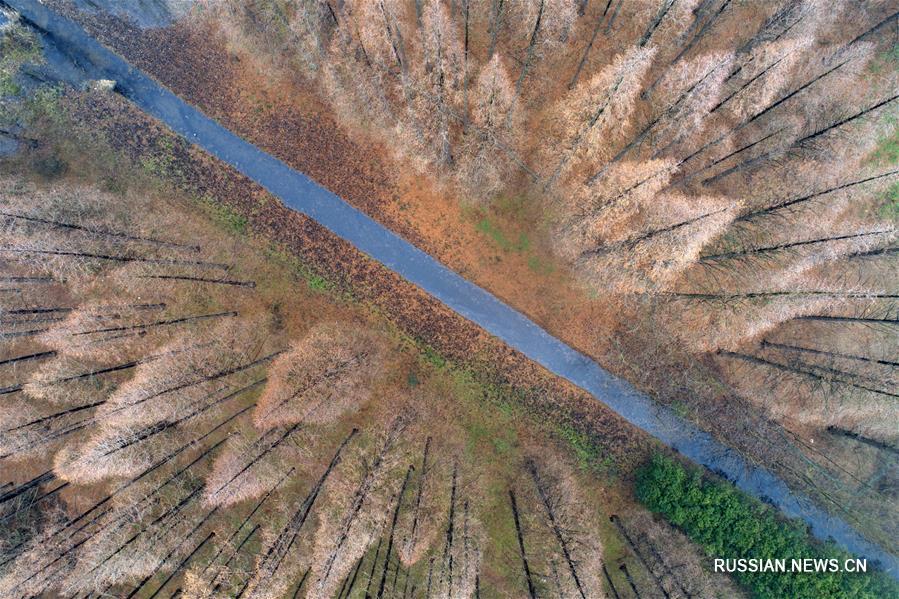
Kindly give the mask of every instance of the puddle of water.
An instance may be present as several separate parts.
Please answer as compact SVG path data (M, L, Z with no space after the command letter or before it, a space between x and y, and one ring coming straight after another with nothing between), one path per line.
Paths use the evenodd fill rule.
M728 477L740 489L758 498L765 498L789 517L803 519L817 538L832 538L852 552L876 562L894 578L899 578L899 559L868 541L843 520L826 513L807 498L791 492L785 483L767 470L751 465L741 455L610 373L480 287L469 282L315 182L222 127L99 44L75 24L55 14L34 0L5 0L45 33L45 40L54 52L53 61L67 59L79 65L82 77L116 80L119 92L191 142L224 161L280 198L285 204L315 220L362 251L544 367L585 390L630 422L694 461Z

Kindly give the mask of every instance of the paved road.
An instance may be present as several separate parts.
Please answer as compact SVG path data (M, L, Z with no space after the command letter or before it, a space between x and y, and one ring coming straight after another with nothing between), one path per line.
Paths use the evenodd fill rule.
M854 553L876 561L895 578L899 579L899 559L868 541L844 521L821 510L811 500L791 492L785 483L767 470L749 464L740 455L604 369L588 357L555 338L519 312L451 270L315 182L217 124L89 36L81 27L58 15L35 0L5 0L42 33L52 65L69 81L80 82L87 78L116 80L118 92L191 142L224 161L280 198L286 205L310 217L351 244L550 371L585 390L634 425L698 463L725 475L748 494L768 500L789 516L803 519L819 539L830 537Z

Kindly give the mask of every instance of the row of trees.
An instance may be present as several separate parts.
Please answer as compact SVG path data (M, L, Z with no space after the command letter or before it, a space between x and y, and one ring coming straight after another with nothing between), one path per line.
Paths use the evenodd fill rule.
M671 458L657 454L638 475L637 494L649 508L664 515L711 555L731 555L737 557L787 556L797 559L812 557L820 559L834 558L842 563L850 555L832 545L821 545L810 541L807 531L796 522L783 520L770 508L739 494L731 484L703 479L699 472L689 470ZM895 583L885 575L866 577L842 573L797 573L787 576L772 572L755 575L738 572L735 577L759 597L883 597L895 592Z
M250 285L233 285L242 266L218 261L217 255L234 255L207 230L183 237L204 241L199 247L146 231L156 212L140 212L138 204L72 185L47 191L20 186L20 193L2 194L3 240L29 249L3 257L3 276L23 290L0 304L7 332L40 329L5 346L0 364L5 403L0 419L4 472L39 474L0 487L0 518L16 532L0 535L0 595L83 594L153 597L172 593L190 597L477 597L486 586L583 598L602 596L601 554L592 511L571 469L544 457L520 464L521 480L508 490L512 510L501 493L499 533L515 531L522 543L520 557L533 565L527 578L519 578L516 562L499 557L483 519L492 507L479 462L462 456L465 429L445 416L444 395L383 385L389 362L397 359L384 338L361 323L319 318L291 338L269 313L271 304ZM35 257L40 247L58 251L50 262ZM491 558L490 582L483 580L485 554Z
M860 394L809 422L844 443L869 447L881 461L869 478L852 469L860 493L889 494L889 407L895 318L890 309L894 233L875 210L879 191L894 182L893 166L860 158L887 131L878 118L891 108L891 71L877 75L868 65L885 30L874 12L858 15L859 33L849 42L819 5L740 7L728 3L384 2L235 5L238 17L275 27L285 48L302 56L347 119L359 115L394 133L402 156L418 156L461 185L493 191L520 184L554 211L558 251L590 281L622 293L642 292L678 313L671 324L693 348L716 353L728 375L756 400L761 376L777 374ZM175 580L195 596L400 595L479 596L485 562L496 563L483 494L487 484L461 464L459 446L421 430L428 419L407 402L373 393L387 351L374 335L342 322L320 325L288 339L259 304L254 285L173 213L152 223L140 219L161 210L130 197L133 216L109 209L119 201L87 190L41 192L12 186L4 190L0 258L5 262L2 335L12 343L1 361L3 460L36 467L33 478L2 492L5 499L34 498L9 512L15 517L54 506L61 496L78 500L36 523L33 536L4 545L2 591L159 593ZM594 597L614 579L599 561L598 534L571 473L537 460L523 464L519 481L502 485L503 526L513 543L504 548L512 593ZM637 557L621 573L634 590L643 584L632 576L643 566L665 592L691 591L626 523L612 523ZM781 406L765 397L776 417L792 423L811 390L797 386ZM854 91L823 93L868 76L856 91L873 95L861 106ZM725 45L719 33L741 21L752 23ZM824 62L810 60L810 48L825 49ZM849 131L862 141L847 145L840 134ZM825 469L847 468L835 455Z
M835 7L816 1L741 4L730 0L618 2L560 0L392 2L228 3L220 8L220 21L245 43L276 39L277 58L316 82L343 121L383 135L400 162L457 185L459 196L486 203L497 194L526 194L552 217L552 246L590 288L616 302L623 295L642 294L643 309L627 317L650 317L694 352L711 356L724 381L807 443L818 432L836 452L849 452L854 442L886 448L883 461L899 441L889 425L896 366L886 363L896 350L895 186L899 172L894 151L897 72L894 47L897 12L887 1ZM867 462L855 468L890 470Z
M889 13L842 15L864 23L862 31L847 42L839 37L837 14L813 2L740 7L730 2L586 3L538 0L518 2L333 2L286 4L267 2L225 7L226 17L251 35L276 35L283 54L319 82L345 120L377 124L404 161L432 164L486 201L497 192L514 193L522 176L559 218L555 241L561 255L577 266L591 284L621 291L650 291L670 286L706 247L753 211L736 180L777 158L827 142L832 135L878 117L893 106L892 74L873 83L857 75L878 51L875 42L889 23ZM866 132L841 151L856 157L837 171L848 175L859 169L858 159L876 140L878 135ZM734 38L714 34L740 28ZM576 69L571 79L557 76Z

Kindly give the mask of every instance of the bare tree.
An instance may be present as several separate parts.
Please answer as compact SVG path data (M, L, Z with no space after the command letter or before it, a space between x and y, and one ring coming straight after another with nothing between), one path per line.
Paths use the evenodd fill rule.
M381 351L373 336L338 323L324 323L317 326L272 363L265 391L260 398L254 416L255 424L261 429L298 423L319 424L331 423L348 411L358 410L370 397L373 378L381 365Z
M558 113L565 143L555 165L544 186L549 189L560 178L564 180L568 172L577 167L591 168L608 160L608 139L614 135L613 131L626 129L633 111L642 80L652 60L654 52L642 49L636 49L625 55L620 56L608 67L566 95L560 102Z

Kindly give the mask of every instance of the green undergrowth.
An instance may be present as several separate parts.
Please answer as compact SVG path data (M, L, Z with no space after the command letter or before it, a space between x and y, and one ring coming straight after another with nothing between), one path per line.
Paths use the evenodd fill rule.
M9 23L0 30L0 98L19 95L22 91L17 78L19 71L25 63L38 63L42 61L40 45L32 32L18 23Z
M892 114L884 119L884 125L887 132L878 139L876 147L869 157L870 161L878 165L889 166L895 166L899 161L899 118L896 114Z
M884 193L881 199L882 201L878 211L880 216L895 223L899 223L899 181L890 186Z
M288 249L280 245L272 243L266 247L265 252L266 257L285 267L306 283L309 288L314 291L331 295L334 299L344 302L351 302L355 301L351 292L338 283L323 276L317 272Z
M885 119L886 133L878 140L876 148L869 157L870 162L881 167L895 168L899 163L899 116L892 114ZM895 182L879 194L877 210L880 217L895 223L899 222L899 183Z
M785 519L775 510L741 492L731 484L703 475L698 468L688 467L663 454L657 454L637 473L636 494L638 499L654 512L659 513L701 547L709 556L723 558L786 559L789 568L790 560L796 558L835 559L840 567L853 556L831 544L823 544L814 540L800 521ZM738 573L733 576L757 597L767 599L821 599L862 598L879 599L899 596L899 587L882 572L862 574L842 572L792 573Z
M199 203L211 218L214 222L231 234L244 235L248 233L248 219L244 216L226 204L215 201L211 196L204 196L199 201Z
M890 48L876 55L870 62L868 66L868 71L873 75L877 76L882 75L886 72L899 69L899 43L896 43Z
M592 433L574 418L565 418L564 408L556 405L548 406L543 393L539 390L519 388L500 382L494 382L495 375L485 369L454 364L442 357L431 348L418 342L413 341L420 354L422 362L451 377L454 381L458 396L470 400L476 399L476 403L489 409L483 412L484 420L492 420L511 427L515 422L524 423L529 427L548 435L563 445L583 472L590 474L607 483L616 483L626 467L617 462L609 447L604 446L597 435ZM495 438L490 441L498 452L508 449L510 443L506 438ZM475 436L484 436L482 430L476 427Z
M530 241L526 233L520 232L515 240L511 239L509 234L502 228L488 217L483 217L476 225L476 230L489 238L501 249L506 252L513 251L517 253L526 252L530 247Z
M491 248L498 250L503 254L514 254L524 256L528 267L534 273L544 275L552 274L555 270L552 260L542 255L533 240L539 236L539 218L533 214L535 204L523 196L514 196L510 197L500 196L486 209L468 209L463 212L464 217L472 222L477 233L486 239ZM501 260L500 256L495 256L495 260Z
M605 478L614 478L616 470L614 460L590 435L566 424L561 424L556 427L556 435L567 443L577 460L578 465L582 470L591 472Z

